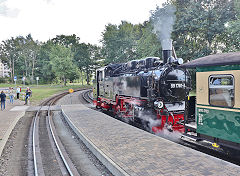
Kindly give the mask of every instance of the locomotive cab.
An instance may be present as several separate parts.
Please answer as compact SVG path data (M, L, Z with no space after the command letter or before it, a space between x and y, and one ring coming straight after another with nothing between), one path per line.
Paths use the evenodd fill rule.
M93 96L94 100L93 103L98 107L99 107L98 100L99 96L103 96L104 92L104 85L105 71L105 67L103 67L96 70L96 78L93 82Z

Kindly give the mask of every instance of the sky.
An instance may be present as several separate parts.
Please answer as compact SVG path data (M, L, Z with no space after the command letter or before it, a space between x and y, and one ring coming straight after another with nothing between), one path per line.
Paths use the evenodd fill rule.
M8 39L11 37L15 37L20 35L25 36L30 33L35 40L46 41L60 34L68 35L75 34L79 37L81 42L96 44L100 43L102 33L104 30L106 25L110 23L113 24L120 24L123 19L134 24L142 23L147 20L149 20L151 10L156 10L157 5L161 7L162 3L167 0L0 0L0 41Z

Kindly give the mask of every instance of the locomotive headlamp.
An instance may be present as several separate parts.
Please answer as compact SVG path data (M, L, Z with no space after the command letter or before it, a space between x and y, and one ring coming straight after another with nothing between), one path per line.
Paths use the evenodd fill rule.
M163 108L163 102L161 101L158 102L158 107L159 109Z
M182 58L178 58L178 63L179 65L183 64L183 59Z
M163 104L164 105L162 101L155 101L154 104L154 106L160 109L163 108Z

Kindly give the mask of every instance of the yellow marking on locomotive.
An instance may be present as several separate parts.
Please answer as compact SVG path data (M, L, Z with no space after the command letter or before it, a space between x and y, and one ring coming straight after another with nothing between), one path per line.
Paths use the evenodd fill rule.
M216 148L219 148L219 145L217 143L213 143L212 146Z

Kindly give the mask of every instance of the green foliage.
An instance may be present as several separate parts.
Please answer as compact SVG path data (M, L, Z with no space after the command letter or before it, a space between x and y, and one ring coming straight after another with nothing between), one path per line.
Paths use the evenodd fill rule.
M6 78L0 77L0 83L9 83L10 82L9 78Z
M40 78L40 83L42 80L42 83L50 83L55 78L55 74L52 69L52 65L50 64L50 60L51 48L55 46L54 45L52 41L49 41L41 45L38 55L37 60L40 62L37 62L37 66L36 75L37 76Z
M225 40L226 49L225 47L224 51L227 52L232 51L230 52L236 51L240 51L240 31L239 33L240 25L240 18L239 20L233 21L230 22L227 27L227 32Z
M28 77L33 79L35 70L36 61L37 53L38 55L39 46L33 39L31 35L30 34L25 37L21 36L20 36L3 41L0 48L0 57L3 61L3 62L7 63L11 70L11 78L13 81L13 77L17 75L18 77L23 76Z
M13 76L17 76L19 81L23 76L27 78L26 79L25 84L31 84L35 82L35 77L40 77L39 83L49 83L53 81L58 82L63 79L66 85L66 81L72 82L79 77L80 73L79 68L81 71L82 81L83 83L86 76L87 80L87 83L89 83L92 76L93 71L98 68L99 62L96 60L102 59L100 49L99 47L89 44L81 43L79 42L80 38L75 35L57 35L54 39L50 40L45 43L39 43L38 41L34 41L30 34L25 37L21 36L3 41L0 45L0 58L3 63L7 63L11 70L11 77L13 81ZM85 72L86 74L82 73Z
M66 80L68 79L72 80L76 78L77 74L77 68L73 63L73 55L71 49L65 47L61 45L55 45L51 48L50 59L50 64L52 67L52 69L56 76L63 79L64 81L64 85L66 85Z
M220 51L224 51L224 49L228 47L226 44L225 39L227 32L226 24L236 18L236 12L234 8L233 0L227 1L229 0L202 0L198 1L182 0L176 0L171 2L176 5L177 9L176 15L177 19L174 27L173 38L176 42L176 50L178 55L186 60L191 60L200 57L219 52ZM232 41L228 41L229 44L232 45Z
M59 44L66 47L70 48L74 48L74 45L75 47L78 43L79 45L80 38L78 37L74 34L72 35L58 35L54 38L51 41L55 44Z
M138 59L141 58L143 58L151 56L160 56L161 54L161 47L160 42L157 38L155 34L151 31L153 31L153 28L150 22L146 22L142 25L141 26L142 34L140 39L137 42L137 49L136 51Z
M159 51L160 45L156 38L155 34L152 33L152 27L149 22L145 22L143 25L141 24L134 25L126 21L122 21L122 23L118 26L110 24L107 25L105 30L103 33L103 37L102 41L103 45L102 52L106 64L113 63L119 63L142 58L149 56L159 55L160 49Z
M128 23L122 22L122 24L118 26L110 24L107 25L104 33L103 34L103 41L102 39L103 47L102 53L103 55L106 63L115 62L113 63L123 62L129 60L125 57L130 55L127 54L131 47L132 49L131 36L131 31L128 29L131 28ZM125 31L123 30L124 28L125 30Z
M178 57L182 57L185 61L220 52L239 51L239 10L239 4L238 0L199 0L201 1L193 0L173 0L168 2L168 4L172 4L176 6L176 21L173 29L172 38L175 41L174 46ZM105 64L125 62L150 56L161 56L161 45L156 36L153 32L153 28L150 22L148 21L141 24L134 25L128 22L123 21L120 25L108 24L103 32L102 45L103 43L102 54L105 59Z
M234 51L240 51L240 31L239 33L240 25L240 2L239 0L235 0L233 5L235 10L236 16L236 18L228 23L226 25L227 31L225 39L225 43L226 47L224 50L225 52Z

